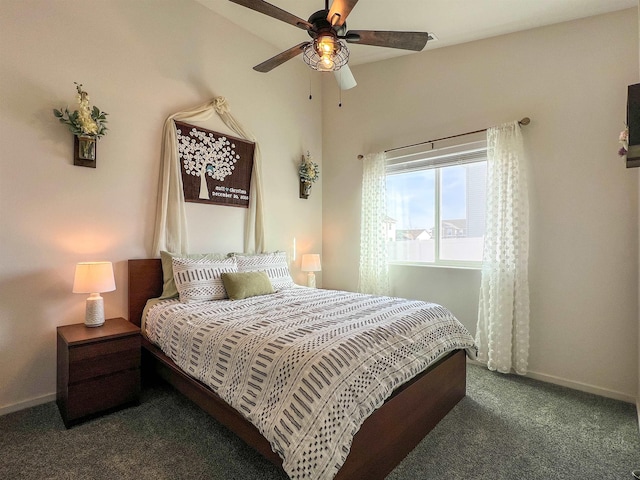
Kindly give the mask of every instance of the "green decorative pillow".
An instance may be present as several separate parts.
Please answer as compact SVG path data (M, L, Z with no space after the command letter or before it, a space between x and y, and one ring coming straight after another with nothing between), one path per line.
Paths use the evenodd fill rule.
M163 290L160 299L169 299L178 297L179 293L174 278L173 263L173 258L186 258L200 260L200 259L215 260L223 260L227 256L216 253L192 254L183 254L160 251L163 274Z
M274 293L273 287L269 278L265 272L261 271L252 272L222 273L221 277L228 297L232 300L238 300L255 296Z

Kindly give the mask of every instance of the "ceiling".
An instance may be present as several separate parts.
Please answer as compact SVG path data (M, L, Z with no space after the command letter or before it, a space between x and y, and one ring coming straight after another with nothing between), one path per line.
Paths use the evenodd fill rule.
M428 42L425 50L458 44L513 32L638 6L638 0L386 0L360 0L347 19L348 29L373 30L425 31L435 35L437 40ZM233 3L227 0L196 0L201 4L274 46L274 55L310 38L305 32L290 25ZM362 64L414 53L402 50L361 45L350 45L350 65ZM305 20L315 11L324 9L324 0L269 0L273 4Z

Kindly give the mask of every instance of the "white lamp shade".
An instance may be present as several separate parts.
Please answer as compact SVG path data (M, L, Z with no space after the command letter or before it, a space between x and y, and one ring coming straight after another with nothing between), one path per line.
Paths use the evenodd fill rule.
M75 275L73 287L73 293L99 293L112 291L116 289L112 264L111 262L81 262L76 265Z
M301 266L301 270L305 272L310 272L321 271L321 267L320 256L319 254L303 254L302 257Z

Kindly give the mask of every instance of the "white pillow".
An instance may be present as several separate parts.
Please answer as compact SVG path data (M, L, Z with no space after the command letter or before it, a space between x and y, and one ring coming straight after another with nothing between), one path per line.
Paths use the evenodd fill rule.
M160 251L163 274L163 291L159 299L168 299L178 297L178 293L174 278L172 262L173 258L186 258L197 259L222 260L228 257L222 254L216 253L188 254L173 253L164 251Z
M222 273L230 273L237 272L236 258L230 258L218 260L207 259L173 258L172 261L174 278L181 303L194 303L227 298L227 294L221 278Z
M289 271L286 252L275 252L252 255L236 255L238 272L245 272L264 271L269 278L275 291L291 288L295 285Z

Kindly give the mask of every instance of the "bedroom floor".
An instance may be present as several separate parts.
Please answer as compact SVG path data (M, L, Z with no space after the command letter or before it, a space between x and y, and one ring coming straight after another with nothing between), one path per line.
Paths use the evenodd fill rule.
M635 406L521 377L496 374L476 365L469 365L467 396L419 445L389 476L389 480L419 480L466 478L477 480L494 480L524 478L531 480L572 479L624 480L633 478L630 472L640 468L640 440ZM195 479L274 480L287 479L286 475L261 457L231 433L169 387L161 385L144 389L141 405L99 418L66 431L54 402L0 417L0 479Z

